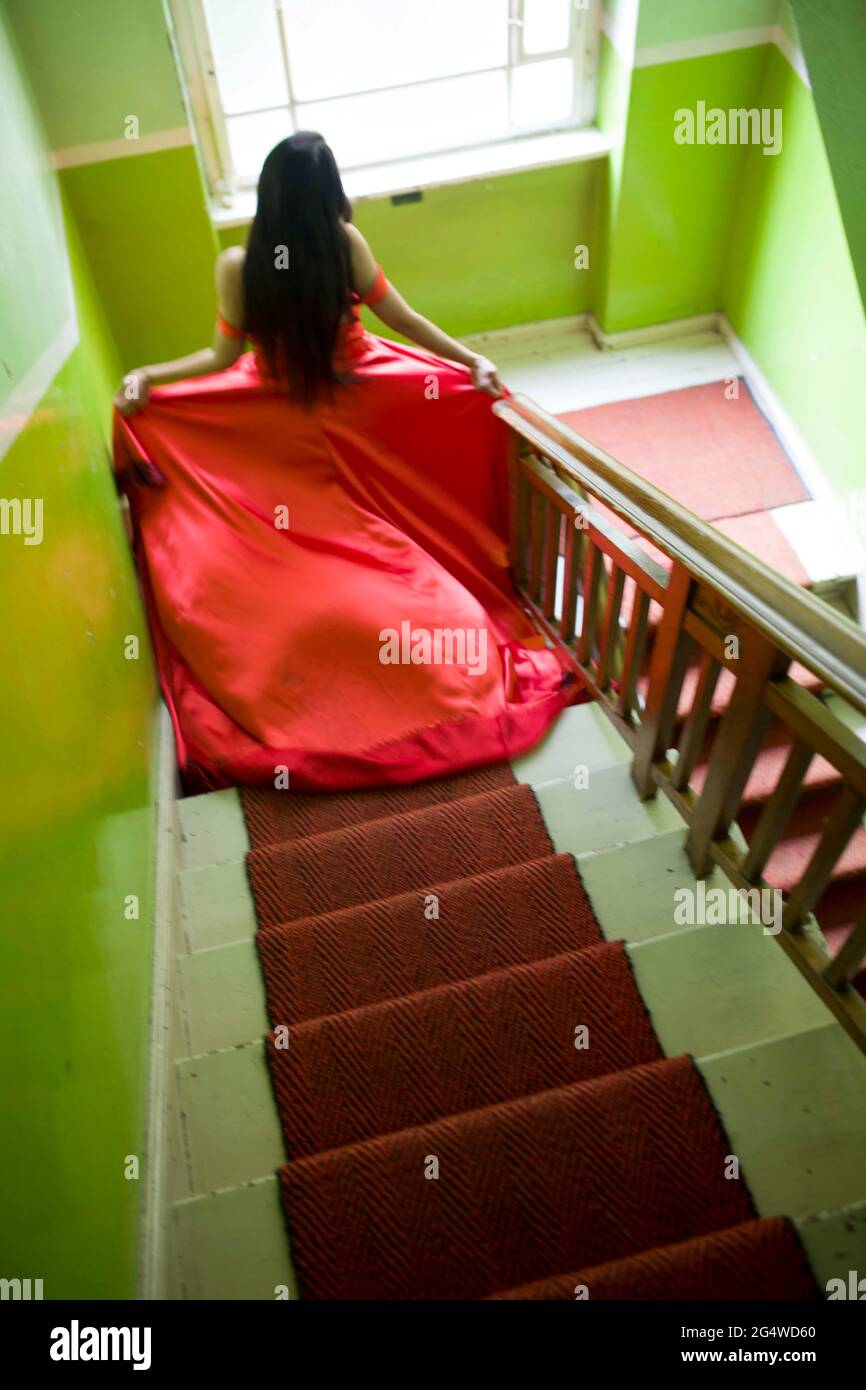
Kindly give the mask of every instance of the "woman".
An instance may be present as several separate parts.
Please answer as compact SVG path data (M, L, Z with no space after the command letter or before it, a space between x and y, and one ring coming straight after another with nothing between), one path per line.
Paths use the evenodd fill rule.
M570 697L570 678L531 627L514 596L508 576L506 432L487 399L502 392L493 363L471 352L413 310L384 277L352 219L333 154L318 134L301 133L280 142L265 161L248 246L222 252L216 267L218 316L212 348L128 374L116 399L116 462L131 503L139 563L163 689L174 723L180 763L189 789L264 780L300 788L335 789L414 781L508 757L532 745ZM360 303L424 351L369 335L359 322Z

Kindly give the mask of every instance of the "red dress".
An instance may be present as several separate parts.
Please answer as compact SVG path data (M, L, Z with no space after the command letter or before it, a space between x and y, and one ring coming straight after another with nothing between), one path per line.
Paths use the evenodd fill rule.
M225 372L155 388L146 407L129 419L115 415L115 463L130 497L139 567L163 692L173 721L179 761L188 791L265 780L301 789L333 790L412 782L511 757L531 746L576 692L573 675L535 633L511 589L507 548L507 435L487 396L474 388L467 368L364 332L355 310L338 354L351 364L354 380L308 411L269 384L250 352ZM368 303L388 289L381 272ZM149 471L150 487L136 480Z

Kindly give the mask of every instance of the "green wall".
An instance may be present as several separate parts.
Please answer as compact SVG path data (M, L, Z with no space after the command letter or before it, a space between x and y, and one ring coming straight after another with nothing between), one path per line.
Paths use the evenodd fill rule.
M756 147L749 149L738 214L732 241L722 302L732 324L798 426L828 480L842 498L863 487L866 446L866 321L812 96L775 47L769 53L761 104L783 109L783 152L776 158L764 158Z
M191 352L211 341L214 317L213 262L218 249L194 145L152 150L125 137L127 117L137 116L142 141L189 126L162 0L86 0L85 6L64 0L7 0L22 55L46 126L50 148L57 150L123 140L124 156L107 160L95 149L91 160L61 168L59 177L80 230L91 274L118 349L123 369Z
M389 200L366 200L357 205L356 221L388 274L421 311L458 335L585 312L590 308L593 276L592 233L600 161L589 161L424 191L422 203L393 206ZM590 247L590 268L575 269L575 247L580 244Z
M60 180L81 231L96 288L105 307L124 369L181 356L211 343L215 313L213 266L219 246L206 210L194 149L188 146L65 168L60 173Z
M0 1077L2 1277L43 1278L45 1298L129 1297L134 1295L141 1183L124 1178L125 1157L142 1154L150 986L154 816L152 788L154 683L133 568L121 525L105 446L110 396L120 366L76 230L67 213L67 231L55 224L49 255L73 280L81 337L24 421L17 398L0 409L0 425L21 430L0 464L0 497L43 500L43 542L28 546L18 534L0 535L0 645L3 796L0 802ZM29 303L28 344L50 341L57 316L41 307L30 249L32 207L45 194L48 145L18 59L6 13L0 4L0 62L6 110L15 109L14 124L4 129L3 165L13 162L22 200L0 206L4 252L0 267L0 310ZM124 660L124 638L138 633L144 646L139 661ZM126 920L123 905L132 894L139 898L139 920ZM14 390L35 362L15 360Z
M779 5L778 0L641 0L638 19L637 40L638 47L651 47L659 45L766 26L777 22Z
M726 109L751 106L760 87L769 46L760 46L634 69L632 76L623 153L613 174L612 204L607 211L606 277L600 285L595 310L605 330L610 333L720 309L731 234L747 152L743 145L678 145L674 140L674 113L681 108L695 109L698 100ZM619 63L606 44L605 64L615 66Z
M162 0L32 0L5 0L52 150L124 137L124 120L130 115L137 115L142 135L187 125L182 95L168 42Z

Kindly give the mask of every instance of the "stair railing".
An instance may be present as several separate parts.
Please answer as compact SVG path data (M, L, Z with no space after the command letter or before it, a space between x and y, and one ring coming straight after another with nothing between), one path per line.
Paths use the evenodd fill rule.
M718 866L738 890L770 889L763 872L797 804L808 767L817 753L839 773L839 787L817 845L800 877L785 897L778 940L808 982L865 1052L866 1003L850 983L866 956L866 904L835 957L831 957L811 913L866 810L866 746L821 698L821 691L834 691L855 710L866 716L866 636L853 622L773 569L523 396L510 396L493 407L511 431L511 566L517 589L539 630L568 650L588 689L633 750L632 777L643 800L664 791L687 825L686 850L698 878ZM790 752L747 844L736 822L747 783L773 719L780 719L791 735ZM792 661L805 669L798 681L790 676ZM651 543L659 558L640 545L639 536ZM700 760L706 769L702 782L694 776ZM722 713L712 736L713 712Z

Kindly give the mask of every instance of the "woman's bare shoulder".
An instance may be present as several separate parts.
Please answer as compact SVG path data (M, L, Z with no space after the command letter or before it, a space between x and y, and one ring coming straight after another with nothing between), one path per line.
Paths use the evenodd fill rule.
M233 245L222 250L216 258L215 267L215 274L218 287L221 281L227 284L241 277L246 255L246 248L241 245Z
M230 323L237 324L242 323L243 295L243 273L246 251L243 246L226 247L218 256L215 265L215 277L217 297L220 310Z
M376 273L376 262L368 243L362 233L351 223L343 223L349 245L352 270L353 285L359 292L363 293L370 288Z

